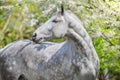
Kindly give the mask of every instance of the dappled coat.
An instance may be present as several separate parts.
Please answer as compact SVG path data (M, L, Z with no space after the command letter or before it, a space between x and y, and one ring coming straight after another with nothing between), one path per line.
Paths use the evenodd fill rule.
M63 7L62 6L61 10L56 12L56 14L34 32L32 38L33 36L33 42L29 40L23 40L14 42L8 45L2 49L0 51L0 80L96 80L97 77L99 72L99 59L92 43L91 39L79 20L72 12L68 11L64 11ZM67 36L67 40L61 43L45 42L48 40L54 38L60 38L65 36ZM36 42L38 43L33 43Z

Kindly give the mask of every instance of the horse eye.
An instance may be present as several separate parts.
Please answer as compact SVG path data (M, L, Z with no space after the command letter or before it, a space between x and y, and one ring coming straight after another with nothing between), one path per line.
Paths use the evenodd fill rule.
M57 23L58 21L57 20L53 20L52 22Z

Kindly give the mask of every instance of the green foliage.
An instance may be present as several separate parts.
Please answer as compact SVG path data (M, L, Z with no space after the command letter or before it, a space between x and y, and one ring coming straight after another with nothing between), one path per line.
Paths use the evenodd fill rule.
M110 70L109 71L111 75L111 77L114 76L113 78L114 80L117 79L119 80L120 70L120 4L119 0L85 0L79 0L73 1L75 0L69 0L68 2L64 1L64 3L65 9L69 9L73 12L80 18L83 23L83 24L92 38L95 48L99 56L100 60L100 75L103 74L103 73L106 68ZM48 20L52 13L54 13L54 12L61 2L60 1L52 0L47 1L45 0L0 0L0 48L1 48L10 43L17 40L24 39L31 39L31 36L34 30L46 21ZM59 42L64 41L66 38L62 39L56 39L50 41Z

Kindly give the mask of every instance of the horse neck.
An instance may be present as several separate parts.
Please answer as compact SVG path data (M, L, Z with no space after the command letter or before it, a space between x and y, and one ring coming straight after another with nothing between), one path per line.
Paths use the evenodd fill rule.
M70 40L71 39L72 40L77 48L78 51L82 51L88 58L89 60L90 58L93 62L93 64L95 60L96 62L96 59L99 60L93 45L92 42L92 41L88 34L82 25L80 21L78 21L78 19L73 20L71 19L69 23L71 24L69 24L70 28L69 31L68 31L70 35L68 36Z
M69 29L68 33L69 31L68 38L68 42L72 44L74 47L75 45L75 47L77 51L77 52L81 53L90 59L90 55L89 55L91 52L90 47L89 49L88 45L80 35L76 32L75 31L74 29Z

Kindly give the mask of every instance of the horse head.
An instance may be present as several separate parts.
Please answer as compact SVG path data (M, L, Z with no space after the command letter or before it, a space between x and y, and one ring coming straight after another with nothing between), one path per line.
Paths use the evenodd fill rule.
M61 10L57 10L57 12L47 21L34 32L32 36L33 41L38 42L36 43L40 43L44 41L48 40L52 38L60 38L64 37L67 33L68 29L68 23L66 21L64 15L65 17L65 12L63 7L62 5Z

